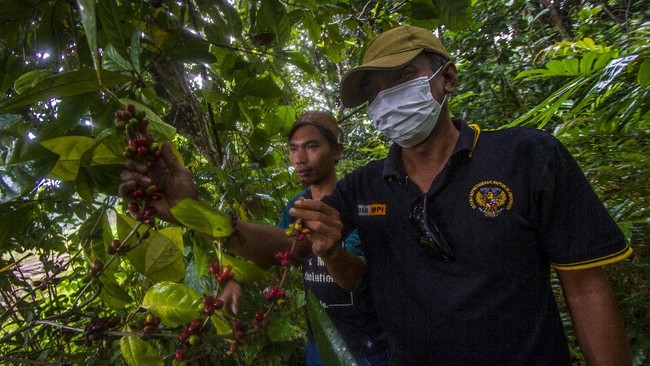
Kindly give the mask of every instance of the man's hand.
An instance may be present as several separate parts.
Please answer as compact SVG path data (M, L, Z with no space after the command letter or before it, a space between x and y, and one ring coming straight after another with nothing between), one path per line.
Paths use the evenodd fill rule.
M220 292L219 299L221 299L224 303L225 308L230 309L233 314L237 314L239 309L239 301L241 297L242 293L242 289L240 284L236 281L231 279L232 280L227 281Z
M354 290L361 284L367 265L363 259L348 252L342 244L342 234L343 224L337 210L318 200L299 199L289 211L291 215L302 220L303 227L307 227L310 231L308 235L313 253L321 258L330 274L339 286L350 291Z
M134 190L139 183L145 186L153 184L162 191L162 199L157 201L152 201L152 205L156 210L159 217L166 221L175 223L177 222L171 214L170 209L180 201L186 198L198 199L198 193L190 170L178 161L172 150L170 141L165 141L161 147L161 158L153 162L149 166L145 163L130 159L125 163L126 169L121 174L121 179L122 183L119 188L119 193L121 197L128 197L130 192Z
M343 226L338 213L335 209L318 200L302 199L298 199L288 213L293 216L302 220L303 227L307 227L310 231L308 236L312 244L312 251L321 258L326 259L333 255L337 250L342 249L341 242L341 233Z

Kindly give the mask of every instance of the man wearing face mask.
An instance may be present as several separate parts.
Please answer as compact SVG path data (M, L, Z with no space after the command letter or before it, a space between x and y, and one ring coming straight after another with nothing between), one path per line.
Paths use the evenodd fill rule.
M600 267L626 258L633 252L568 151L551 135L535 129L518 128L489 132L450 117L447 100L457 84L457 70L441 43L431 32L418 27L401 26L384 33L369 42L363 61L344 76L341 86L341 100L347 108L369 102L367 112L377 128L394 141L387 157L364 166L339 181L334 192L321 200L299 200L289 212L311 230L312 250L327 263L335 262L341 251L340 238L357 228L366 258L367 273L378 315L389 338L392 364L401 365L571 365L571 358L550 280L552 266L559 278L581 350L590 365L631 365L631 356L625 330L609 284ZM348 273L345 286L352 290L362 278Z

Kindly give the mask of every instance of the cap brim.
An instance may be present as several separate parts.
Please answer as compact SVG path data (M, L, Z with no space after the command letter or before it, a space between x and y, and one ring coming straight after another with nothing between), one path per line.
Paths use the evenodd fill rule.
M345 107L352 108L360 105L367 101L368 97L362 89L363 79L368 71L385 70L397 69L402 67L409 63L419 54L423 51L422 47L379 58L360 66L355 67L347 72L342 79L340 86L340 95L342 103Z

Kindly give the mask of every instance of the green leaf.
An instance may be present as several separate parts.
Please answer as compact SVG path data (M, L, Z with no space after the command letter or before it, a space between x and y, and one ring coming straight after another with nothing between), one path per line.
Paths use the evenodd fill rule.
M117 153L104 144L99 143L93 151L91 159L91 165L103 165L120 164L124 163L125 159L122 155Z
M256 33L258 34L271 32L273 36L270 46L272 46L279 50L281 50L288 41L291 30L285 7L277 0L262 0L261 5L257 14L257 21L251 29L251 33Z
M128 35L132 34L131 31L130 22L123 21L121 17L123 12L117 4L115 0L103 0L98 2L99 3L98 12L102 27L102 32L110 44L114 45L116 50L124 59L128 58L127 50L128 46L127 37L123 35L123 31Z
M145 258L145 263L144 274L155 282L168 281L179 281L185 276L185 263L182 255L183 241L181 228L175 227L168 227L153 233L149 239L147 239L148 243Z
M272 317L270 322L267 328L267 332L270 339L274 342L285 342L293 340L298 338L302 336L303 330L298 326L297 326L293 320L287 317L277 318L279 317Z
M218 254L221 256L221 261L222 265L231 265L234 274L234 278L239 282L243 283L247 283L263 281L267 281L269 277L268 273L260 267L252 263L236 257L230 256L222 251Z
M238 82L235 92L238 95L242 97L247 96L254 96L264 98L277 98L282 95L282 91L273 80L271 76L268 75L261 78L248 78L244 80L241 80L241 86Z
M637 81L642 87L647 87L650 83L650 59L646 59L641 65L639 69Z
M0 247L1 251L6 253L8 252L3 247L8 244L8 240L11 236L24 234L25 230L30 226L37 217L37 213L35 210L35 205L28 204L15 207L11 205L4 205L0 206ZM3 193L1 189L0 188L0 193Z
M210 319L215 329L216 334L227 334L232 333L232 327L229 321L222 316L220 312L216 312L214 315L210 316Z
M140 63L141 45L140 38L141 30L137 26L133 33L131 40L130 52L131 62L135 71L139 74L142 73Z
M304 53L296 51L292 52L287 52L288 61L299 68L303 71L310 75L316 75L316 70L307 58Z
M172 214L181 224L199 232L206 234L214 238L224 238L230 236L233 231L231 220L229 216L208 206L201 202L190 198L186 198L170 209Z
M59 159L56 164L52 169L49 175L52 178L63 181L75 180L80 166L80 161L83 154L94 145L94 139L83 136L64 136L40 142L42 146L59 155Z
M97 35L96 12L95 0L78 0L79 9L82 23L93 61L97 77L101 84L100 63L97 46Z
M210 252L210 242L204 237L199 235L195 235L194 238L193 252L194 256L194 265L196 272L199 276L203 276L209 272L209 266L212 261L216 259L213 253Z
M170 227L157 231L150 231L150 237L143 240L141 244L135 247L128 252L126 256L129 261L134 268L155 282L175 281L179 281L185 276L185 265L182 254L183 242L181 229L177 227ZM124 215L117 215L117 226L118 236L126 245L133 246L135 242L131 241L125 242L125 238L133 229L136 225L137 221ZM139 229L140 235L146 230L143 224Z
M164 362L162 358L150 343L137 337L129 336L121 337L120 344L120 350L128 366L163 366ZM131 331L128 328L124 331Z
M14 83L14 88L17 94L21 94L30 88L36 85L40 82L53 74L48 70L33 70L23 74L18 77Z
M45 101L51 98L62 98L100 90L104 87L110 87L119 84L131 81L132 77L104 70L101 71L101 76L102 84L100 85L95 74L94 70L88 69L83 70L69 71L50 76L23 91L24 92L1 102L0 103L0 110L9 110L20 107L26 106L38 101Z
M160 318L163 324L171 327L175 327L189 322L199 317L198 307L201 303L201 294L200 294L186 285L168 282L161 282L151 287L145 295L141 306Z
M102 286L100 293L100 297L104 302L106 304L113 309L118 310L124 309L126 305L132 302L133 300L129 294L119 285L113 276L108 276L102 275L100 279Z
M307 312L312 331L313 331L314 339L322 359L325 365L338 365L342 366L347 365L354 366L356 362L339 333L326 312L322 307L319 301L310 290L307 294Z

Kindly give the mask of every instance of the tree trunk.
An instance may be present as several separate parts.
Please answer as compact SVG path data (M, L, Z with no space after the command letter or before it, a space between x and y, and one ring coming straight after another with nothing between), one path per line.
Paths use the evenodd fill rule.
M568 40L573 39L570 33L567 29L564 24L561 16L557 9L552 0L540 0L540 4L545 8L549 10L549 13L551 21L554 26L558 31L563 39Z

